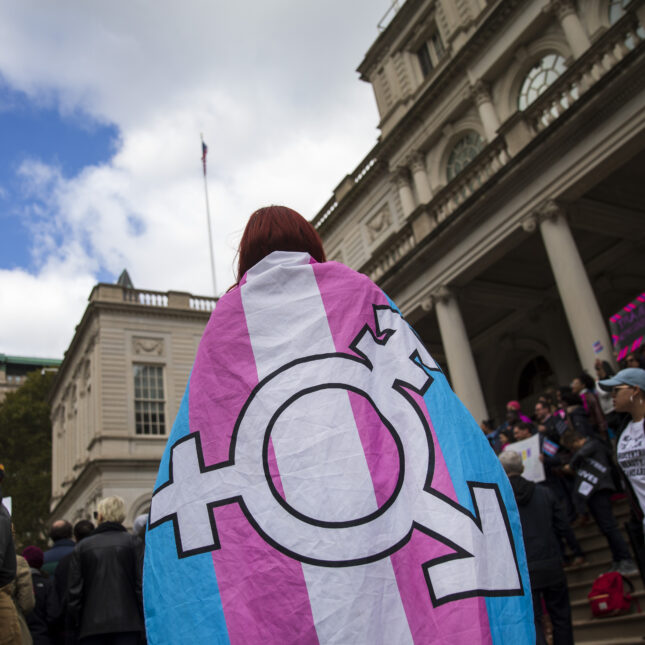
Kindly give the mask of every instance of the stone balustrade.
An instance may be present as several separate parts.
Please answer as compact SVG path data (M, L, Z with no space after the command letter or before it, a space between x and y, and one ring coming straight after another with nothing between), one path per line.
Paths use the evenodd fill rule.
M429 211L438 224L449 216L467 199L475 193L509 161L510 157L507 151L506 143L503 138L498 138L484 149L470 164L440 191L436 195L429 204Z
M90 302L124 303L131 305L209 312L216 308L217 298L193 295L189 293L174 291L162 292L150 290L130 289L119 285L102 283L95 286L90 295Z
M217 300L213 298L192 296L189 301L189 305L191 309L202 311L213 311L216 305Z

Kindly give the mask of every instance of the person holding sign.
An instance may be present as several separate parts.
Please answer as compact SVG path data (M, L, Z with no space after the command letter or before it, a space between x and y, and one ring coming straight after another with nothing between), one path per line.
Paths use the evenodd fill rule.
M575 431L569 430L563 436L563 444L574 453L569 464L565 467L565 471L575 471L576 477L574 487L575 493L586 501L590 512L608 542L614 562L613 570L617 571L623 575L630 575L638 571L612 511L611 497L615 490L610 469L610 458L606 448L597 439L586 437Z

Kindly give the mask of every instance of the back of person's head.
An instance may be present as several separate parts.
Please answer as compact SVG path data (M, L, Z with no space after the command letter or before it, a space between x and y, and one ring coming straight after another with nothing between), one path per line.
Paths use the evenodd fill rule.
M586 372L582 372L577 378L582 382L586 389L594 390L595 386L595 382L592 376Z
M506 473L509 477L513 475L521 475L524 470L522 459L520 454L510 450L502 452L499 456L499 459Z
M71 523L65 520L57 520L52 523L49 534L49 536L54 542L63 539L72 539L73 529Z
M568 406L582 405L582 399L579 394L572 392L569 387L568 391L561 392L560 396L563 403Z
M321 239L314 227L301 215L288 207L275 205L258 209L250 217L245 228L239 247L238 256L237 283L247 271L265 257L275 251L292 251L307 252L318 262L326 261Z
M94 530L94 526L92 522L88 520L84 519L77 522L74 526L74 536L77 543L88 537L92 534Z
M126 516L124 500L120 497L116 496L111 496L100 500L97 505L97 512L103 522L111 522L122 523Z
M560 439L560 443L568 450L575 450L578 443L585 440L585 436L579 432L573 429L567 429L562 435Z
M39 547L35 546L28 546L23 549L22 555L28 563L31 568L35 569L40 570L43 565L44 557L43 551Z

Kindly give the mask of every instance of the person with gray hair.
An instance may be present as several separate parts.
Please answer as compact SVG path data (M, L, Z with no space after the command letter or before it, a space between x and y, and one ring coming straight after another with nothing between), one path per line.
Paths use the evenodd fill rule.
M547 645L542 626L542 598L544 601L553 626L553 645L574 645L570 603L565 574L562 563L558 537L564 535L568 526L563 510L550 490L523 478L523 466L521 454L505 450L499 457L501 463L509 479L518 507L521 522L533 599L534 615L537 639L537 645Z
M70 565L68 589L68 611L78 631L81 645L137 645L143 641L142 582L143 548L140 540L127 532L122 523L126 516L124 499L113 496L102 499L97 506L97 528L75 548Z

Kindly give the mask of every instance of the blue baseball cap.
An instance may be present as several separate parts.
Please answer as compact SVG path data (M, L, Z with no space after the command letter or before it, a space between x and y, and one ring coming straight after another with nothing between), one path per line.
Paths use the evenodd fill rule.
M611 378L609 379L600 380L598 384L600 388L606 391L610 391L614 387L620 385L626 385L639 388L645 392L645 370L640 368L627 368L620 371Z

